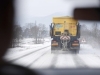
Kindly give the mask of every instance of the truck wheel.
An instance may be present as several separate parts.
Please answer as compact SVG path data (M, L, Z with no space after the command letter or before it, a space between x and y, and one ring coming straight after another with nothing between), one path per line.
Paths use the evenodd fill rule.
M76 50L73 50L73 53L76 54Z
M53 53L54 49L55 48L51 46L51 53Z
M54 47L51 46L51 50L54 50Z
M75 49L77 50L73 50L74 55L75 54L78 54L79 52L79 50Z
M76 54L79 54L79 50L76 50Z

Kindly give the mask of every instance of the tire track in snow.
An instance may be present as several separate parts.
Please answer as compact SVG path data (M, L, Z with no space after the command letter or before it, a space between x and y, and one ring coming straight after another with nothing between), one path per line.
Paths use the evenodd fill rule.
M36 50L27 54L21 56L11 60L8 60L8 62L13 62L19 59L27 56L34 53L44 49L49 47L51 46L46 46L46 47L39 49Z
M88 67L82 59L77 55L72 55L72 56L77 68L88 68Z
M52 64L51 64L50 68L55 68L56 62L57 64L58 54L55 54L52 60Z
M29 67L34 63L37 61L43 56L47 53L49 52L47 51L44 53L32 62L26 67Z

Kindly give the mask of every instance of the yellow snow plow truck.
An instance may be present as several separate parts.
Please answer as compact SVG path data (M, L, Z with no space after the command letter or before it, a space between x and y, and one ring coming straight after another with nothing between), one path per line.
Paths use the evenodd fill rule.
M78 53L80 48L80 44L79 40L80 36L80 26L77 20L76 20L71 17L67 16L63 17L53 17L53 21L50 26L50 35L52 39L51 42L51 51L52 51L56 50L54 49L59 50L59 49L62 50L61 47L62 44L60 38L61 34L67 32L67 35L71 37L70 38L69 42L67 42L66 46L67 44L66 50L72 51L76 53Z

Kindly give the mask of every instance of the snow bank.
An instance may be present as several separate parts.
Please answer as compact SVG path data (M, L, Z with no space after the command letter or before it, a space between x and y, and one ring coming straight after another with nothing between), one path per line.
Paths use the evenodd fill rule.
M13 48L9 48L4 57L4 59L8 60L9 58L9 60L12 59L10 60L23 56L24 55L32 52L45 47L50 46L50 44L51 44L49 39L48 38L44 39L47 40L42 44L34 44L34 39L30 38L26 39L23 39L21 42L21 46L19 47Z

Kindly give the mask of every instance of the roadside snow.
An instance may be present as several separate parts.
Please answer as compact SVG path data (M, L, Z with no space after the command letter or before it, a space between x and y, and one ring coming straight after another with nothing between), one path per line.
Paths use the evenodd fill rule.
M81 44L81 48L79 54L93 54L100 55L100 49L93 48L91 45L87 44Z
M20 47L13 48L9 48L4 57L4 59L8 60L9 58L9 60L12 59L10 60L23 56L24 55L32 52L45 47L50 46L50 40L48 38L44 39L46 41L42 44L34 44L34 39L30 38L26 39L21 40L21 44Z

